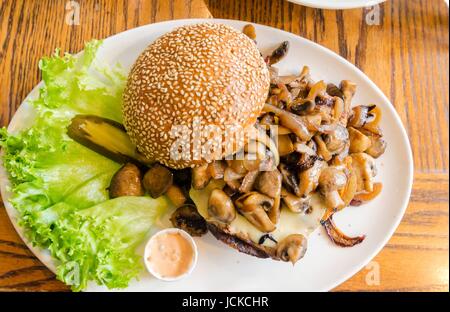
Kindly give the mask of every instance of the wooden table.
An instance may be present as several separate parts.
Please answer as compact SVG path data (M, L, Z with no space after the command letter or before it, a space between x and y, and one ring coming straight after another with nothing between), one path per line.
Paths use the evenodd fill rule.
M280 0L160 0L80 1L80 25L66 25L66 1L7 0L0 3L0 125L7 125L18 105L40 79L37 63L41 56L50 54L56 46L64 51L77 52L82 48L84 42L93 38L102 38L133 27L162 20L191 17L214 17L246 20L287 30L312 40L338 53L363 70L388 96L397 110L410 136L414 156L415 180L411 201L405 216L394 236L373 263L335 290L344 291L448 291L449 276L448 233L449 229L448 208L448 174L449 166L448 113L449 93L448 84L449 70L448 9L441 0L391 0L377 8L342 11L314 10ZM27 249L10 224L4 208L0 206L0 290L35 291L57 291L68 290ZM380 285L373 285L373 274L379 269Z

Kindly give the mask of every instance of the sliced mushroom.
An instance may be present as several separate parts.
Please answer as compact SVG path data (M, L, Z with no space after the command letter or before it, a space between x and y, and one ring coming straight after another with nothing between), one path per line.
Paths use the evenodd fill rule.
M300 188L299 193L300 196L305 197L317 188L321 172L327 165L327 163L321 160L316 160L312 167L299 173L299 183L300 181L299 188Z
M224 172L224 181L227 182L228 182L241 179L245 176L246 172L240 173L235 172L231 167L227 167Z
M209 216L213 218L213 219L222 223L228 224L232 222L236 217L236 211L232 200L223 190L219 189L214 189L211 193L208 203L208 212Z
M334 97L333 100L334 100L333 111L333 119L338 121L345 127L347 123L347 119L348 117L345 113L345 105L344 100L338 97Z
M227 160L228 165L233 171L234 172L240 175L245 175L247 172L247 170L244 165L244 161L241 159L236 159L232 160Z
M344 99L344 95L341 89L336 86L336 85L332 83L328 83L327 86L326 90L329 95L338 97L342 99L342 100Z
M144 192L141 181L141 173L138 167L131 163L126 163L114 174L111 180L109 188L109 197L114 198L124 196L140 196L144 195Z
M167 190L166 192L166 196L168 197L175 207L179 207L183 205L187 200L187 198L183 191L179 186L175 185L171 185Z
M255 183L259 174L259 171L257 170L252 170L254 171L250 171L245 175L239 188L239 192L243 193L247 193L251 191L252 190Z
M307 248L307 239L303 235L299 234L291 234L278 243L276 253L280 260L294 264L304 256L306 252Z
M281 192L281 197L284 203L288 209L295 213L303 213L309 209L310 207L311 196L305 197L299 197L289 192L285 189L283 188Z
M232 190L235 192L238 192L241 185L241 184L240 180L228 180L230 181L226 181L226 185Z
M365 150L365 152L374 158L377 158L381 156L385 152L387 145L386 141L379 135L377 135L367 131L362 132L370 139L371 143L369 148Z
M362 128L371 132L377 135L381 135L381 131L379 125L379 123L381 120L382 113L380 108L375 105L369 106L365 106L361 105L353 108L352 116L349 121L349 125L355 128Z
M287 188L288 191L296 195L299 195L299 184L298 179L293 170L289 168L286 164L280 162L279 169L282 177L282 181L283 185Z
M261 172L255 184L255 189L263 194L268 196L274 198L281 192L282 178L281 173L276 169L272 171L267 171Z
M143 185L145 189L149 194L153 198L157 198L164 194L173 183L173 175L171 171L167 168L159 164L156 164L150 168L145 174L143 178Z
M347 80L343 80L340 84L340 88L342 91L344 103L344 111L341 116L340 122L345 126L347 125L347 121L350 116L351 110L351 103L355 93L356 93L356 84L352 82Z
M358 153L366 151L371 145L372 143L370 139L368 137L358 130L352 127L349 127L348 129L350 141L350 150L349 148L350 153Z
M278 108L274 106L269 104L264 104L264 111L269 112L276 114L279 118L282 125L290 130L301 139L304 141L309 141L312 136L310 133L303 120L297 116L287 111Z
M340 190L340 194L341 198L344 202L344 206L348 206L354 197L356 193L357 189L357 177L352 167L352 157L348 156L343 160L346 169L347 181L346 185Z
M279 135L278 138L278 151L280 156L284 156L289 154L293 152L294 150L294 146L289 136L290 135Z
M313 112L316 106L316 98L320 95L324 95L326 91L326 85L323 81L319 81L312 86L306 98L296 100L290 107L291 111L299 115L305 115Z
M280 172L276 169L272 171L264 171L259 174L255 184L255 189L261 192L261 193L270 197L275 200L271 208L268 212L269 217L273 224L277 224L279 219L280 213L281 190L282 184L282 177Z
M365 153L357 153L351 154L352 160L352 167L357 177L357 192L365 191L369 193L373 191L373 180L376 175L376 169L374 159L369 155Z
M273 65L277 63L287 55L289 48L290 45L288 41L284 41L276 48L268 58L267 61L268 65Z
M347 177L344 172L333 167L328 167L322 170L319 181L320 190L325 199L325 204L329 212L334 211L344 206L344 202L340 196L339 190L346 186L347 181Z
M353 108L351 117L350 117L348 125L353 127L356 128L360 128L364 126L364 125L367 121L369 117L368 115L369 107L364 105L360 105Z
M337 154L339 153L345 148L349 141L349 133L347 129L343 126L339 124L337 124L335 129L331 132L324 135L324 141L329 152L333 154Z
M261 159L257 158L257 155L255 154L246 154L244 160L243 159L243 164L246 170L248 171L252 171L260 169Z
M224 176L224 172L226 167L225 163L221 160L216 160L211 163L208 168L210 176L214 179L216 180L218 179L222 179Z
M256 158L261 160L265 158L266 158L266 147L263 143L256 141L252 140L247 144L245 145L244 150L248 155L256 155Z
M289 105L292 101L293 99L291 94L287 88L285 84L280 83L276 85L280 91L278 95L278 99Z
M266 211L270 211L272 208L274 203L273 199L265 195L261 194L257 192L252 192L245 194L238 198L235 203L237 208L244 217L252 224L262 232L273 232L276 228L275 224L271 221Z
M319 133L317 133L313 138L315 142L317 145L317 152L318 156L319 156L326 161L330 161L332 157L332 153L328 150L327 146L322 138L321 134Z
M193 236L200 236L204 235L207 231L207 225L206 221L198 212L195 205L190 204L186 204L176 209L172 214L170 219L174 227L184 230Z
M209 170L208 171L209 166L208 164L204 164L204 165L198 167L192 168L192 186L194 189L199 190L205 188L208 184L211 178L211 176Z
M379 126L380 120L381 122L382 113L381 109L377 106L373 105L369 107L368 116L370 117L367 121L363 126L363 128L377 135L382 135L381 130Z

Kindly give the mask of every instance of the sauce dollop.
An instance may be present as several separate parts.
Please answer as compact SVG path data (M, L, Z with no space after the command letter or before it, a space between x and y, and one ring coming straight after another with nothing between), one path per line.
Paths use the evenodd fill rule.
M194 250L192 244L181 234L177 232L168 232L155 236L150 242L148 257L147 258L148 264L152 271L164 278L174 278L182 275L190 270L194 257Z

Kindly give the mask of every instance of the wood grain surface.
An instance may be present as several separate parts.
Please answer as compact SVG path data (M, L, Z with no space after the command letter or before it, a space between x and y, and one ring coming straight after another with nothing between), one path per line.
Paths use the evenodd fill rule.
M449 191L448 172L449 168L448 139L449 68L448 9L442 0L391 0L378 7L341 11L311 9L281 0L207 0L141 1L135 0L103 1L80 1L80 26L69 26L65 23L66 1L8 0L0 3L0 125L7 125L18 105L40 79L36 63L42 55L49 55L56 46L75 53L82 48L83 42L93 38L103 38L126 29L161 20L190 17L210 17L237 19L268 25L292 32L314 41L338 53L363 70L388 96L399 114L409 134L414 156L415 176L412 197L404 219L389 243L369 265L348 281L338 287L336 291L449 291L449 224L448 213ZM53 276L28 250L15 232L3 207L0 207L0 290L62 291L68 289Z

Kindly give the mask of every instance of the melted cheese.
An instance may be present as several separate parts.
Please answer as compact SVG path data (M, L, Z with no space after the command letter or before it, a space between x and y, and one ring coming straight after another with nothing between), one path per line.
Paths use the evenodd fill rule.
M280 241L287 236L291 234L301 234L307 237L320 225L320 220L325 211L325 207L319 194L313 194L311 200L312 212L308 214L302 213L295 213L285 208L281 210L280 219L275 231L270 233L276 241ZM246 218L238 213L236 219L228 225L228 229L231 234L238 234L251 240L257 244L260 239L265 233L259 230L249 222ZM223 187L224 181L211 181L205 189L199 190L190 189L190 196L196 205L199 213L207 220L212 220L207 212L208 204L208 200L213 189ZM262 245L271 247L276 244L267 238Z

